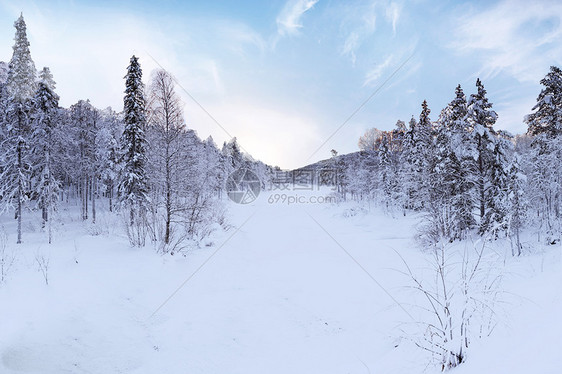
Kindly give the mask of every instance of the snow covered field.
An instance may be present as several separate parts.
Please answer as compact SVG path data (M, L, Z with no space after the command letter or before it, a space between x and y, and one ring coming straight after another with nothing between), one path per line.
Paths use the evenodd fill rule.
M439 368L427 364L427 355L401 336L399 326L409 318L395 300L406 306L412 293L406 287L410 282L399 271L404 267L396 251L415 269L426 266L427 256L412 239L419 217L393 217L372 206L371 211L359 210L352 204L269 204L265 193L250 205L229 204L230 231L214 234L211 245L192 251L186 256L161 256L148 246L143 249L130 248L117 219L105 213L95 228L80 221L78 212L62 211L53 245L47 245L38 221L26 220L24 244L16 246L13 223L5 214L2 219L8 236L6 254L15 253L16 260L0 290L0 373L183 373L406 373L439 372ZM560 357L562 327L560 246L550 246L516 259L506 256L506 275L503 286L510 296L506 314L492 336L473 343L467 363L452 371L458 373L558 373L562 365ZM48 261L48 286L38 267ZM496 247L509 251L509 243L496 243Z

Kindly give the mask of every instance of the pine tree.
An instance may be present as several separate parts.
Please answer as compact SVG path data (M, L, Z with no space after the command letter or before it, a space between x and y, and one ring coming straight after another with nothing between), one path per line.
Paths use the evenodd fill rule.
M408 130L404 133L401 162L404 166L402 170L402 185L401 187L404 193L406 203L405 204L406 209L411 209L415 208L414 203L417 183L417 169L416 165L417 149L415 135L417 123L413 116L409 122Z
M116 185L118 180L118 176L121 170L120 158L120 149L119 145L123 130L122 123L115 112L111 108L107 108L101 113L102 119L101 127L98 133L98 147L96 151L98 155L97 157L100 163L100 177L104 185L104 194L108 199L109 207L109 211L112 212L114 208L114 202Z
M432 125L429 116L430 110L425 99L422 104L422 110L420 114L419 121L412 129L411 134L414 146L413 150L410 155L409 161L411 164L411 176L410 183L414 184L412 200L414 209L423 209L429 193L429 174L430 162L432 155Z
M228 166L229 173L243 166L244 162L244 157L241 150L236 137L234 137L228 142L223 142L222 153L226 159Z
M3 102L3 106L5 113L2 142L0 192L5 208L15 205L18 227L17 244L22 242L22 215L23 205L28 198L29 181L31 172L29 149L31 100L36 90L36 73L35 66L30 53L26 32L26 27L24 19L21 15L14 24L16 31L12 57L10 61Z
M467 102L463 90L459 84L455 90L455 97L449 104L442 114L439 121L447 128L449 139L449 145L451 154L449 155L450 161L448 173L451 185L451 201L452 213L454 217L453 239L461 239L465 237L466 232L472 229L476 224L473 214L473 201L471 197L471 193L474 187L471 176L474 172L474 158L470 151L470 135L467 129L468 125L466 121L467 109Z
M392 171L391 156L388 143L389 141L386 133L383 133L383 137L379 149L378 153L379 159L379 177L383 194L383 198L385 202L385 206L388 208L393 188L392 184Z
M118 187L120 201L129 209L130 224L133 225L138 215L143 215L147 207L148 199L148 184L146 174L146 149L145 126L146 120L145 109L144 86L142 82L142 71L137 57L132 55L125 79L126 83L124 102L124 130L121 142L121 148L123 168Z
M562 125L562 69L552 66L549 73L540 81L544 87L537 99L537 103L533 108L534 112L524 118L528 125L528 134L532 136L530 155L531 163L528 182L533 196L533 204L537 210L537 214L541 227L546 226L546 233L551 241L553 236L558 234L555 228L555 222L560 216L562 197L562 181L559 164L562 153L561 143Z
M78 189L81 199L81 206L82 220L87 220L89 216L89 198L91 194L94 180L95 158L96 114L96 109L91 105L89 101L80 100L70 108L70 120L72 125L74 142L74 159L75 181L78 185Z
M2 91L7 81L9 69L9 65L6 63L2 61L0 61L0 98L2 97L1 94Z
M474 204L479 208L480 224L484 223L487 209L491 202L487 200L486 190L490 187L490 170L495 158L493 153L494 149L493 143L495 134L493 127L497 119L497 113L491 109L493 105L488 102L483 84L478 78L476 83L477 93L470 96L467 105L467 111L466 120L469 130L470 135L467 145L467 153L472 155L471 166L469 170L473 171L471 178L475 186L473 197Z
M38 203L39 207L42 211L43 227L48 222L49 244L52 239L51 220L51 213L56 206L60 184L56 178L54 173L55 157L55 141L57 122L59 115L58 101L59 99L58 95L54 92L55 84L49 72L48 68L44 68L33 102L32 113L32 124L33 128L31 136L31 161L33 166L34 184L34 190Z
M40 71L39 76L39 82L44 84L45 85L53 92L54 92L56 87L56 83L50 70L48 67L45 67Z
M33 97L36 91L37 86L36 79L36 72L35 65L32 59L29 47L30 45L27 38L26 31L26 25L22 14L14 23L14 27L16 28L15 41L13 48L13 54L9 64L9 69L6 86L9 96L20 102Z
M537 99L537 103L532 109L534 112L524 118L528 125L528 134L533 135L545 134L549 137L554 137L562 134L562 69L551 65L550 72L539 82L544 86Z
M512 143L508 140L498 136L494 138L493 157L489 166L489 185L485 192L485 198L488 206L484 220L481 224L480 232L492 232L496 237L500 231L507 231L508 227L509 199L509 160L512 150Z
M1 146L2 154L0 158L0 195L2 199L3 210L9 208L15 208L15 217L17 220L17 243L22 243L22 217L23 207L28 198L30 175L31 177L31 164L29 150L29 129L31 100L26 99L22 101L9 100L6 110L6 116L4 133Z
M443 110L439 119L436 123L435 132L435 138L433 146L433 153L430 164L429 181L429 197L427 203L436 235L444 238L455 239L454 223L456 220L453 207L453 200L456 193L456 174L460 166L457 158L451 147L451 135L446 116L447 108Z
M510 234L515 237L515 251L512 244L512 255L521 255L522 246L520 240L520 230L523 228L527 218L528 202L525 193L527 178L522 172L517 155L515 155L509 168L508 175L508 222Z

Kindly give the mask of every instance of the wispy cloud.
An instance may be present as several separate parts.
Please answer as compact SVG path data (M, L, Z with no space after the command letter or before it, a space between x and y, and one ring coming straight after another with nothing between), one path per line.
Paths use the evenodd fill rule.
M376 28L376 2L371 1L369 2L355 3L344 7L340 10L343 15L342 23L340 27L346 36L341 51L341 56L348 56L351 60L353 66L355 66L358 51L367 38L373 34Z
M510 1L506 0L490 8L480 11L474 11L459 17L453 21L457 26L453 35L455 39L449 46L458 52L470 56L476 56L482 65L479 74L486 78L490 78L502 73L508 73L521 82L536 82L547 70L550 64L561 62L562 50L562 2L530 2Z
M390 55L386 57L382 63L377 64L371 69L367 72L363 86L369 85L379 79L385 70L389 67L393 60L393 55Z
M302 27L303 27L302 20L303 15L312 8L319 0L289 0L285 5L283 9L278 16L276 20L277 24L277 31L280 36L284 36L297 34Z
M355 66L356 60L356 54L355 52L358 47L360 43L359 38L359 34L356 32L351 32L344 42L344 45L342 51L342 55L349 55L352 61L352 65Z
M394 35L396 34L396 30L397 24L401 14L402 9L402 5L395 2L390 2L386 8L386 17L387 21L391 23Z

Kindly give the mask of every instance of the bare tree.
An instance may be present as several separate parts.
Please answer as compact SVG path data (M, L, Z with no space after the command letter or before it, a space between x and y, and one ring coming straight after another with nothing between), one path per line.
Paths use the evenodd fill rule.
M153 73L148 89L148 118L150 145L150 156L153 190L153 202L156 206L161 205L164 209L164 231L163 241L166 245L170 243L171 233L171 225L175 215L180 209L180 186L183 182L182 173L186 166L185 159L181 154L186 151L182 145L182 137L185 127L181 100L175 91L174 82L172 76L164 70L158 70ZM159 203L157 194L163 197L163 201Z
M358 144L360 150L365 151L377 151L380 144L382 140L382 131L376 128L371 128L364 133L359 139Z

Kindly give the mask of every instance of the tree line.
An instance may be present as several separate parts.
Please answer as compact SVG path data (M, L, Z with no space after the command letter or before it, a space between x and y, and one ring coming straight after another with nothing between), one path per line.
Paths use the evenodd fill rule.
M378 201L389 209L400 210L404 214L414 211L425 212L427 216L423 237L434 243L444 239L452 241L464 239L472 233L494 237L506 236L512 239L514 254L521 254L520 230L526 227L536 227L539 239L552 243L559 241L562 189L560 159L562 148L562 71L553 65L541 83L543 87L531 112L524 120L528 127L527 134L515 136L494 127L499 115L493 110L482 82L478 78L475 92L467 97L460 85L456 87L453 100L440 112L436 120L430 120L431 111L426 101L422 103L419 118L412 117L408 124L399 120L392 131L368 130L359 140L360 153L345 163L336 157L334 163L340 171L337 183L340 195L344 198Z
M81 219L96 224L97 204L103 203L106 210L122 215L131 245L144 245L146 238L159 243L162 251L179 251L186 241L199 239L209 234L217 225L224 224L222 201L226 177L239 167L250 168L265 180L272 169L243 153L235 137L218 148L211 137L202 141L193 130L187 128L180 98L176 91L173 75L163 70L152 72L147 86L142 82L143 75L138 57L131 57L125 76L124 110L119 113L110 108L99 110L87 100L81 100L67 108L60 107L54 78L47 66L37 73L30 51L24 18L20 16L14 23L16 30L12 57L8 65L0 61L0 195L2 212L13 211L17 223L17 244L22 242L22 216L28 212L40 212L43 229L48 233L48 242L52 242L52 218L62 204L79 204Z

